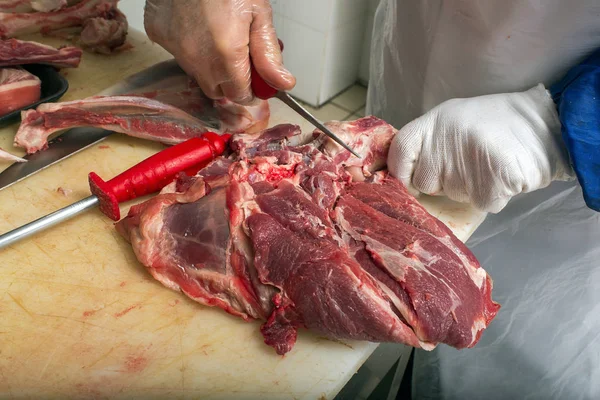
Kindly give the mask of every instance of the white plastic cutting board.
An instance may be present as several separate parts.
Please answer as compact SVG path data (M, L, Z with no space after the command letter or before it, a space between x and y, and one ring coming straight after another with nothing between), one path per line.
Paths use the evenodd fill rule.
M219 310L201 306L155 282L136 260L130 246L118 236L111 221L95 210L0 252L0 397L140 398L265 399L332 399L374 350L377 345L363 342L335 343L302 330L294 350L282 358L262 342L258 323L246 323ZM92 170L107 179L163 148L158 144L115 135L100 144L0 192L0 231L4 232L89 195L86 175ZM72 87L63 100L82 98L96 93L131 74L170 57L141 33L132 30L129 39L134 46L133 50L109 57L86 53L79 69L64 71ZM423 199L429 210L448 224L461 239L466 240L484 217L465 206L438 199ZM313 129L277 100L273 100L271 124L286 122L299 123L305 129ZM0 147L22 155L11 145L17 125L0 130ZM60 45L61 41L35 38L52 45ZM56 191L60 187L72 192L66 196Z

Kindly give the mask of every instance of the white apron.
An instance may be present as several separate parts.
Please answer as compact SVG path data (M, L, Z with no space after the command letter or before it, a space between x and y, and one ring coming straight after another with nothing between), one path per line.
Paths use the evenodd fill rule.
M600 399L600 214L586 208L578 182L556 182L547 188L515 197L501 213L489 216L467 243L494 280L493 298L503 306L475 348L458 351L441 344L434 352L416 351L413 374L413 399ZM382 0L375 17L367 112L382 118L399 128L447 99L526 90L540 82L549 86L600 45L600 0L541 0L537 1L497 0Z

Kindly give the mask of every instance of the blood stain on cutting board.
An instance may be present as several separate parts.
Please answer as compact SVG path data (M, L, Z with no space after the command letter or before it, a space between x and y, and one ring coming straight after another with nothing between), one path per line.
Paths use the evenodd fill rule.
M87 398L92 398L97 399L101 398L105 398L107 397L103 397L101 392L97 389L83 383L79 383L75 385L75 389L79 392Z
M133 305L128 307L119 312L114 314L115 317L117 318L121 317L125 315L136 308L139 309L143 306L140 304L135 304Z
M71 189L62 187L58 187L56 190L56 192L66 197L67 197L72 194L73 190Z
M144 370L147 366L149 362L148 358L143 355L130 355L126 358L124 366L125 366L127 372L134 373L140 372Z
M89 317L93 315L98 311L100 310L87 310L82 313L83 318L84 317Z
M199 349L199 350L203 355L208 356L209 354L210 353L214 353L214 349L213 349L212 345L208 344L203 344Z
M143 349L128 353L126 357L123 365L125 369L125 372L132 373L137 373L141 372L146 369L150 362L150 359L147 354L148 350L153 346L150 344Z
M124 281L119 284L120 287L124 287L126 284L126 282Z

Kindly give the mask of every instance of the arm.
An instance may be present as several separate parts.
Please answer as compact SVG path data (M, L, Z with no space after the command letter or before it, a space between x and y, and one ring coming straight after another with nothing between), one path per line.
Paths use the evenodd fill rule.
M388 159L389 172L398 178L414 193L443 194L456 201L469 202L480 210L496 213L502 210L513 196L547 187L552 181L578 179L582 186L587 206L600 211L600 75L600 51L587 60L575 67L549 91L541 84L524 92L498 94L446 101L403 127L393 140Z
M568 151L573 169L582 187L584 199L589 208L600 211L600 48L589 57L581 63L570 70L563 79L551 87L551 92L556 103L561 124L562 137Z

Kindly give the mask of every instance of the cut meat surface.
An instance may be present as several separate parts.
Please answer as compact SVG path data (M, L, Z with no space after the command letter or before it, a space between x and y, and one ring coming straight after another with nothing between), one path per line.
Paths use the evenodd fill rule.
M206 305L214 305L242 318L263 320L261 330L266 344L282 355L292 350L300 328L305 328L330 338L402 343L429 350L441 343L460 349L473 347L501 307L491 299L492 281L473 255L442 222L431 216L401 184L385 172L385 160L395 129L377 118L367 117L356 121L328 123L330 127L363 156L361 163L351 158L317 131L313 141L304 144L294 139L303 136L296 125L279 125L255 135L236 135L231 141L234 152L229 158L221 158L192 178L181 179L172 186L180 189L175 203L169 190L131 209L127 217L117 224L117 229L131 243L138 258L156 279ZM200 182L208 188L199 200L193 195L196 185ZM189 287L211 288L200 292Z
M4 0L0 0L0 12L11 13L47 12L56 11L76 3L81 0Z
M268 101L262 100L256 105L246 107L223 99L219 100L210 99L204 94L196 83L189 78L176 82L167 90L158 90L150 92L131 93L131 95L141 96L165 103L178 108L200 119L219 132L238 133L258 133L266 128L270 117L270 110Z
M418 342L411 330L399 320L375 283L347 253L332 243L315 239L301 238L291 230L285 228L269 215L259 213L249 217L247 222L249 227L255 252L254 260L262 281L275 286L285 293L289 300L284 312L288 321L284 326L279 315L275 317L281 327L274 332L278 337L280 329L287 333L283 336L289 336L288 330L303 326L325 335L339 339L349 339L402 342L418 347ZM278 353L283 354L291 349L292 343L287 342ZM263 329L263 333L271 325L267 324ZM278 342L266 336L267 341Z
M79 40L79 44L85 48L101 54L110 54L117 49L124 45L126 40L128 29L128 22L125 15L116 8L112 8L104 13L103 15L85 20L83 24L83 28L80 34Z
M152 100L140 97L122 96L93 97L85 100L59 103L46 103L41 105L35 110L24 111L22 115L22 121L14 140L15 145L26 149L28 153L34 153L47 147L48 137L54 133L65 129L82 126L101 128L145 139L156 140L166 144L176 144L211 130L206 127L201 121L174 107Z
M353 121L333 121L326 124L327 127L356 152L361 155L361 159L356 158L348 151L332 140L328 140L324 143L323 152L330 157L337 163L342 165L347 168L355 180L362 180L366 177L370 176L372 172L382 169L386 164L390 144L393 137L397 131L392 126L377 118L370 116Z
M101 17L111 10L115 9L119 0L83 0L72 6L55 11L45 12L23 13L0 13L0 36L3 38L10 38L17 37L22 35L40 32L44 33L59 29L75 26L81 26L88 19L97 17Z
M220 120L223 121L222 129L231 133L253 133L261 131L267 127L268 122L270 115L270 110L267 101L261 100L257 105L249 106L242 106L225 99L215 100L215 107L218 111Z
M0 40L0 67L30 64L42 64L51 65L60 68L75 68L79 66L82 54L82 50L75 47L65 47L57 49L37 42L25 41L14 39Z
M232 314L246 319L264 317L266 311L262 310L253 288L243 271L235 270L235 263L228 260L230 231L226 211L226 187L229 177L225 176L214 175L195 178L181 186L182 182L176 182L164 189L161 194L150 201L131 209L128 218L118 226L119 231L131 241L134 247L138 250L137 255L149 268L153 276L166 286L183 292L191 298L205 305L218 306ZM172 268L174 261L180 267ZM213 172L218 173L219 169L213 167ZM212 196L205 196L209 189ZM178 186L184 192L177 192Z
M0 68L0 117L17 110L30 105L38 101L41 95L41 82L38 77L21 68Z
M179 143L208 131L220 133L236 133L242 131L250 133L267 125L270 113L268 102L265 101L256 106L248 107L247 118L240 119L239 115L244 107L239 105L223 107L223 102L216 103L205 96L197 86L188 87L187 78L184 85L175 86L169 90L163 90L124 96L96 96L81 100L69 102L43 104L22 114L22 121L14 140L16 146L25 148L29 154L46 149L49 136L64 130L77 127L92 127L101 128L140 138L161 142L170 145ZM252 120L253 114L262 120Z

